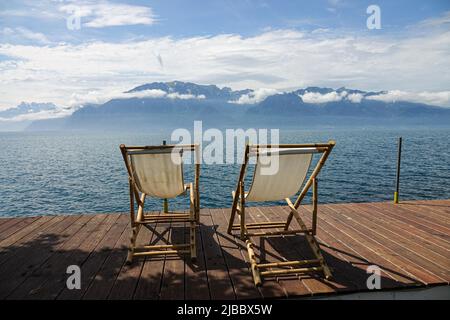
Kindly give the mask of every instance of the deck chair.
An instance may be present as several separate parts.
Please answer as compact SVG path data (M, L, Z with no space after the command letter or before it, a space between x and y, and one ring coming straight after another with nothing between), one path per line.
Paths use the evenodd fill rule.
M126 146L122 144L120 148L128 174L130 202L130 214L132 233L127 258L128 265L132 262L133 257L175 254L190 254L191 259L196 260L196 227L199 222L199 183L200 165L195 163L195 181L187 184L184 181L182 156L187 152L193 152L197 160L199 149L198 145L173 145L151 146ZM136 248L136 239L142 226L157 222L168 223L172 225L189 223L190 233L189 242L182 244L150 245ZM163 199L170 199L186 193L188 189L190 193L190 208L189 213L178 212L144 213L144 203L147 196ZM135 212L135 201L137 205L137 216Z
M262 283L262 277L289 274L298 274L310 272L322 272L326 279L331 279L331 272L322 255L318 244L315 238L317 221L317 190L318 186L317 177L335 144L334 140L324 144L255 145L247 145L245 150L243 163L240 172L236 190L232 192L233 202L228 228L228 234L238 230L241 239L246 243L252 273L255 285L259 287ZM273 263L257 263L255 256L252 237L265 236L273 236L304 234L316 259L310 260L285 261ZM286 221L278 221L246 223L245 202L279 201L284 199L290 211ZM309 229L299 215L298 207L312 185L313 191L313 203L312 225ZM250 157L257 157L252 182L247 193L244 188L244 180ZM265 156L265 164L278 159L278 170L272 174L264 174L262 160ZM322 154L309 178L306 180L309 168L315 153ZM291 229L289 228L294 217L300 228ZM290 198L298 193L306 179L305 183L295 202L291 202ZM237 214L240 223L234 223ZM279 229L271 231L267 229Z

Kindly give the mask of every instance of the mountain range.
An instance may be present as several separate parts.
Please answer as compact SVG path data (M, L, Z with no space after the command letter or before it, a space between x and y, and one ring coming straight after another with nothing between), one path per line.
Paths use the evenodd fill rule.
M151 130L161 128L192 127L193 120L202 120L205 126L224 127L307 127L324 125L329 126L362 126L441 125L447 126L450 122L450 108L446 108L408 101L390 101L384 98L386 91L372 92L343 88L338 89L314 87L282 92L270 89L250 90L233 90L227 87L220 88L214 85L200 85L188 82L174 81L172 82L153 82L136 87L102 104L86 104L69 115L55 119L38 119L27 124L26 130ZM52 104L22 104L17 107L0 112L0 127L3 120L35 112L51 112L57 107Z

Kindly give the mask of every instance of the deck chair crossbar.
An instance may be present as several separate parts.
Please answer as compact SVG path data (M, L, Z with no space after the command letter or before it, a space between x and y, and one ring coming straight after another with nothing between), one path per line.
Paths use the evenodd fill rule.
M317 144L291 144L269 145L247 145L244 154L244 160L241 167L236 188L232 193L233 200L231 213L228 226L228 233L232 235L233 231L239 231L239 237L245 242L248 253L251 269L255 285L259 287L262 283L262 277L315 272L322 272L326 279L331 279L331 271L323 257L319 246L315 237L317 226L318 183L317 176L324 165L335 144L334 140L327 143ZM271 263L258 263L256 259L252 237L264 237L289 235L304 234L307 241L316 259L289 261L283 261ZM285 162L285 164L295 164L294 177L297 172L300 181L297 190L288 196L278 199L271 199L268 195L271 189L270 180L261 180L258 171L258 158L262 155L270 156L277 155L281 158L285 155L302 155L306 155L303 159L304 163L296 166L298 162ZM286 221L275 221L246 223L245 201L264 201L281 200L285 199L289 212ZM298 209L302 201L311 187L313 192L312 199L313 210L311 227L307 227L301 218ZM245 192L244 181L250 157L257 157L253 178L249 191ZM307 180L306 175L312 160L312 154L321 152L321 156ZM296 194L302 185L303 186L294 203L289 198ZM298 228L289 229L293 219L297 220ZM266 194L259 197L253 193L264 192L264 187ZM239 223L234 223L237 217ZM258 178L261 181L258 186ZM280 192L278 196L283 196Z
M186 152L194 152L195 159L199 159L199 148L197 144L187 145L136 146L126 146L122 144L120 148L128 174L130 206L131 235L127 258L127 264L131 263L134 257L145 256L154 256L174 254L190 254L191 259L196 259L197 246L196 241L196 228L199 223L200 200L199 195L199 186L200 164L195 162L194 182L184 184L182 155ZM136 246L136 240L142 226L148 226L156 223L189 224L190 235L188 243L176 244L154 245ZM180 212L146 213L144 209L145 201L147 196L159 198L173 198L189 191L190 208L188 213ZM172 159L169 158L173 153L181 160L176 164L171 164ZM138 166L150 167L150 176L146 176L146 172ZM152 161L152 157L155 165L162 166L152 169L150 164L144 161ZM137 213L134 209L137 205ZM134 158L140 156L144 158ZM165 178L161 181L161 177Z

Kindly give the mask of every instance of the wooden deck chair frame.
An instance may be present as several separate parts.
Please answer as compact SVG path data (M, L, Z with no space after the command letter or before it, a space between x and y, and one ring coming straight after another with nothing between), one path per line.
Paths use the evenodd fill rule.
M190 254L191 259L195 261L197 254L196 228L199 223L200 204L199 191L199 185L200 165L196 160L195 167L194 183L184 184L185 192L189 189L190 195L190 206L189 213L179 212L164 212L160 214L150 214L144 212L144 208L145 200L147 195L140 191L133 175L132 166L130 159L130 152L139 151L156 151L169 152L175 148L182 150L181 152L189 151L194 153L195 159L199 159L199 148L198 144L184 145L139 146L126 146L121 143L120 148L128 174L129 186L131 231L130 244L126 261L129 265L134 257L145 256L153 256L175 254ZM189 223L190 235L189 242L181 244L151 245L136 247L136 240L142 226L158 222L169 223ZM137 205L137 216L135 213L135 202Z
M332 276L330 269L324 259L319 246L315 238L317 226L317 209L318 199L317 195L318 185L317 176L324 165L336 142L331 139L328 143L318 144L293 144L271 145L247 145L245 150L243 163L241 167L238 182L235 191L232 192L233 200L232 208L228 228L228 232L231 236L232 231L239 231L241 240L245 241L250 263L252 273L255 285L259 287L262 283L262 277L267 276L274 276L288 274L297 274L313 272L323 272L325 279L330 279ZM285 200L290 211L286 221L276 221L253 223L246 223L245 204L245 197L244 180L250 156L250 148L258 150L262 148L277 148L281 149L298 148L317 148L316 152L322 154L310 176L304 185L295 202L293 204L288 197ZM286 261L271 263L257 263L254 251L254 245L252 241L252 237L257 236L270 236L293 235L295 234L304 234L309 245L315 257L313 260L306 260ZM302 201L311 187L313 188L312 203L313 207L312 222L311 228L308 228L299 215L298 209ZM288 229L294 217L300 227L296 229ZM263 230L273 228L284 229L277 231L269 231ZM237 215L240 220L238 224L233 224Z

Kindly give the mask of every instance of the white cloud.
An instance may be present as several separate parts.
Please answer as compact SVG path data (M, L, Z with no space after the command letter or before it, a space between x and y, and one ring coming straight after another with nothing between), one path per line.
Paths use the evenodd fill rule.
M363 97L363 95L359 93L352 93L348 95L347 98L350 102L355 103L360 103L362 101Z
M373 100L377 100L386 102L407 101L427 104L446 107L450 107L450 91L431 92L427 91L415 93L413 92L408 92L397 90L392 90L382 94L370 96L366 97L366 99Z
M442 71L450 69L450 31L417 35L412 34L397 38L381 37L369 35L354 36L325 33L319 37L292 30L271 30L255 36L245 37L235 34L223 34L212 36L178 38L164 37L118 43L94 42L75 44L62 43L48 46L0 44L0 54L11 58L0 62L0 107L15 105L22 101L51 102L66 106L72 94L84 94L91 91L109 92L122 92L139 85L154 81L171 81L175 79L200 83L208 83L240 89L247 88L270 88L274 90L312 86L339 87L343 86L367 90L384 90L395 89L407 92L429 92L450 90L450 73ZM164 57L164 69L154 55L154 51ZM254 99L261 98L255 94Z
M181 94L176 92L172 92L168 94L167 93L167 98L174 99L180 99L184 100L189 99L205 99L205 95L201 95L185 94Z
M438 17L435 17L427 19L421 22L420 25L425 26L430 26L434 27L443 25L448 24L450 24L450 11L446 11L444 14Z
M322 94L318 92L307 92L302 95L299 95L305 103L313 103L311 104L325 103L339 101L341 101L347 94L346 90L339 93L335 91L333 91L328 93Z
M26 28L22 27L16 27L14 28L6 27L1 30L0 29L0 34L8 38L12 38L20 40L24 39L29 40L42 44L47 44L50 42L48 38L43 33L35 32Z
M119 95L118 95L114 98L131 98L129 97L138 98L161 98L166 96L167 94L168 93L163 90L157 89L150 89L146 90L138 91L127 93L123 93Z
M102 91L89 91L83 94L73 94L69 102L70 107L75 107L80 105L91 104L101 104L113 99L145 98L157 98L180 99L205 99L205 95L181 94L176 92L168 93L166 91L158 89L147 89L149 90L144 90L132 92L120 92L114 93Z
M229 101L230 103L243 104L255 104L261 102L267 98L269 96L279 93L279 91L275 89L265 88L261 88L252 91L247 94L241 95L238 100L234 101Z
M134 25L142 24L145 25L151 25L155 23L156 19L151 8L142 6L114 3L103 1L99 3L95 2L83 2L75 4L60 5L59 10L69 15L75 15L81 17L81 26L83 27L100 28L113 26Z
M71 114L72 114L75 109L65 108L61 108L61 107L54 110L48 110L36 112L32 112L15 116L10 118L6 118L0 117L0 121L11 122L30 121L46 119L51 119L65 117Z

